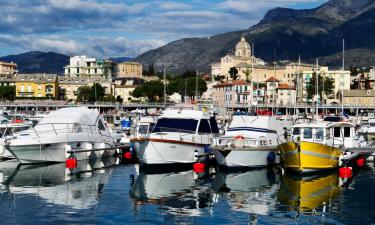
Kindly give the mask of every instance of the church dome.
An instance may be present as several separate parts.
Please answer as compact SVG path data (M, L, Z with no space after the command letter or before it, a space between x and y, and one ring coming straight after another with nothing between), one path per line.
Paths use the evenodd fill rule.
M245 40L245 37L241 37L241 38L240 42L238 42L235 48L237 50L241 50L246 49L251 50L250 44Z
M245 37L241 37L241 38L240 42L238 42L235 48L235 55L241 57L246 58L250 58L252 54L251 53L251 47L249 43L245 40Z

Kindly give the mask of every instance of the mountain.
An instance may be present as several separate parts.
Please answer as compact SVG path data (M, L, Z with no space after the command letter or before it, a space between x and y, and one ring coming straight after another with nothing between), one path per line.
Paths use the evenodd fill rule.
M180 73L188 69L196 69L200 71L209 72L211 63L217 61L227 53L232 50L243 34L249 42L255 43L255 56L273 62L275 50L277 60L297 60L299 55L306 61L311 61L318 57L327 65L337 67L341 65L342 38L345 38L347 51L346 55L347 67L352 63L356 65L375 65L375 57L369 58L363 56L375 55L375 42L372 40L375 34L375 0L329 0L328 2L314 9L299 10L284 8L276 8L269 11L259 23L245 30L235 31L204 38L187 38L175 41L161 47L139 55L135 60L140 62L147 68L148 63L153 63L157 67L164 65L170 70Z
M51 52L30 51L32 52L21 53L23 54L5 56L0 58L0 61L13 62L17 63L18 67L19 73L46 73L63 74L63 67L69 64L69 56L57 53Z
M115 63L118 63L125 62L133 60L133 58L131 57L117 57L113 58L110 58L108 59Z

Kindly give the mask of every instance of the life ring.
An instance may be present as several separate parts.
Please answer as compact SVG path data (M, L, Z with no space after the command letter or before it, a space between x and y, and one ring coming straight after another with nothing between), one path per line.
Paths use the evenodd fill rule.
M238 135L233 138L236 140L244 140L245 139L244 136L240 135Z

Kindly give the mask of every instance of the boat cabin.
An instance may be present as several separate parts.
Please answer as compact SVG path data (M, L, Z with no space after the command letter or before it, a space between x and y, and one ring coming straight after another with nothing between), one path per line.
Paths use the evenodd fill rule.
M163 115L158 118L157 122L154 127L152 133L167 132L173 132L193 134L197 133L200 134L218 134L219 130L217 125L216 120L213 116L207 113L201 111L191 110L166 110Z
M312 123L298 124L292 127L292 141L305 141L312 142L316 143L329 144L333 146L339 146L346 145L346 143L353 141L356 135L355 130L355 125L349 122L325 123Z

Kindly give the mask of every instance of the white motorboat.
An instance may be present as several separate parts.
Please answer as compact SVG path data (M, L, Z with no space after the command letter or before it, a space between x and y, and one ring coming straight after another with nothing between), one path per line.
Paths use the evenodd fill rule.
M367 140L375 140L375 118L369 118L367 124L362 124L360 129L358 131L359 134L364 136Z
M284 132L284 121L277 120L276 117L268 116L233 115L232 120L224 135L217 138L213 138L211 147L217 161L220 166L228 168L240 167L262 167L266 166L270 163L279 163L279 158L277 154L277 145L285 141Z
M81 160L98 157L105 157L115 154L115 141L97 110L93 110L83 107L64 108L51 112L45 117L30 131L16 133L12 139L8 140L6 146L11 153L23 164L32 163L59 162L64 162L69 157L73 155L77 160ZM109 150L93 151L100 149L105 149L108 148L113 148L113 150Z
M201 111L188 109L166 109L163 114L159 117L155 126L150 134L143 138L135 138L131 139L131 142L141 142L140 147L135 149L137 155L142 165L158 165L173 164L177 163L182 164L187 164L196 162L200 156L207 155L208 152L211 138L215 137L219 133L215 118L209 113Z
M32 123L24 122L25 121L20 121L14 122L16 121L10 121L5 118L0 116L1 123L0 126L0 159L7 159L14 158L14 156L5 148L5 144L7 140L12 138L14 133L30 129L32 127Z

